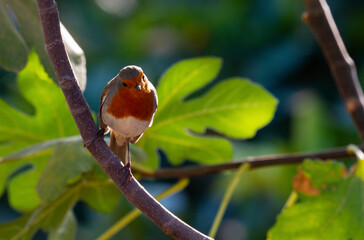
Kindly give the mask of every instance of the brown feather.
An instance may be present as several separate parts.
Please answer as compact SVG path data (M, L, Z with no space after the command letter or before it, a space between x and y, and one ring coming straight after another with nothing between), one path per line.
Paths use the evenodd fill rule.
M107 128L107 126L103 121L101 114L102 114L102 108L104 104L107 97L106 95L111 93L109 92L112 92L111 89L115 88L115 85L117 85L117 81L115 76L111 81L110 80L103 90L100 98L99 109L98 116L99 120L99 124L100 128ZM105 133L107 132L106 130Z

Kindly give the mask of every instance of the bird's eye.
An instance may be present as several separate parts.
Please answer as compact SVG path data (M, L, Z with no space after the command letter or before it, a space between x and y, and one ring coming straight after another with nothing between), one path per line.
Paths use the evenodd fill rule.
M145 75L143 75L142 79L144 82L145 78Z
M122 83L124 87L127 87L127 84L123 82Z

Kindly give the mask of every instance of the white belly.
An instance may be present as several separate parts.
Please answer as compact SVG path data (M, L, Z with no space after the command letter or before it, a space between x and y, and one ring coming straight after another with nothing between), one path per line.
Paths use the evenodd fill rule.
M150 124L150 122L149 121L145 121L139 120L133 117L120 118L116 118L111 115L104 112L102 116L103 116L103 120L105 124L120 135L122 135L126 138L130 138L138 136L142 134Z

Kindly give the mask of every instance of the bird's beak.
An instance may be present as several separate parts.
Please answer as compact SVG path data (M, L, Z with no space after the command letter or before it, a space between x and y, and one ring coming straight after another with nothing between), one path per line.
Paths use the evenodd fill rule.
M137 90L141 91L142 89L141 90L141 85L140 84L136 84L135 87Z

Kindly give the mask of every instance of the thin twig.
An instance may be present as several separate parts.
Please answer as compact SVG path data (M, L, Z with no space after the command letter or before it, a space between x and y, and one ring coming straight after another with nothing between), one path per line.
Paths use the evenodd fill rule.
M354 153L350 152L347 147L339 147L326 150L316 152L308 153L299 153L276 155L249 157L238 161L232 162L213 165L192 166L184 167L180 167L164 169L157 170L153 172L151 171L143 171L143 169L134 168L141 174L141 177L148 178L185 178L194 177L211 174L222 172L231 169L235 169L239 167L245 163L250 163L250 169L271 166L289 164L299 163L306 159L321 160L339 159L344 158L355 157ZM364 146L361 146L361 149L364 149Z
M310 26L324 54L329 65L339 91L349 113L355 124L361 138L362 142L364 142L364 95L358 79L357 71L354 62L347 52L344 44L331 13L330 9L325 0L304 0L307 10L307 12L303 14L303 20Z
M246 163L239 167L239 168L235 174L235 175L228 186L223 198L220 204L218 211L216 215L212 226L209 233L209 236L214 237L215 237L224 215L229 204L231 200L231 198L240 180L244 174L250 167L248 163Z
M45 47L57 76L59 83L84 142L87 148L114 182L115 184L132 204L140 210L168 235L176 239L212 239L194 229L176 217L156 201L134 178L130 179L129 170L125 169L119 159L110 149L102 138L97 138L98 129L92 117L91 112L83 96L77 83L67 55L64 46L61 36L59 19L57 6L54 0L37 0L38 8L42 24L45 41Z

